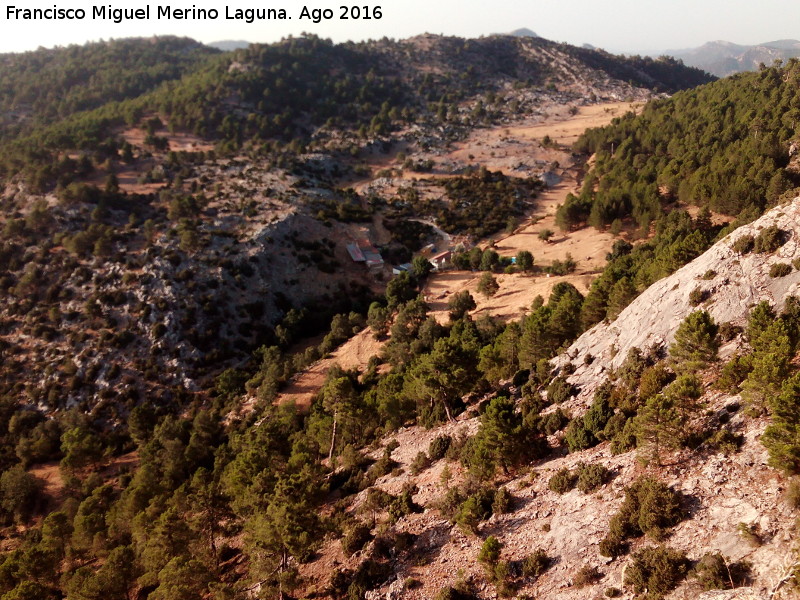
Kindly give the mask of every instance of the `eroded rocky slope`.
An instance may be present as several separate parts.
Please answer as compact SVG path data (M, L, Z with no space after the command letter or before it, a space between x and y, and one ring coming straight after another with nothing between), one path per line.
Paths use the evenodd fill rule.
M563 431L549 437L550 454L500 481L514 498L509 513L497 514L478 526L477 535L467 534L440 512L440 504L447 491L468 477L461 464L443 459L413 476L413 460L439 435L473 434L481 427L477 407L464 413L457 421L429 431L409 427L394 437L400 445L390 454L402 470L378 479L377 487L395 495L411 484L418 486L414 499L424 510L399 519L395 530L414 535L414 552L398 554L393 573L382 585L368 593L367 598L433 598L441 589L464 582L483 598L499 597L477 558L484 540L491 535L501 540L503 560L518 564L536 548L542 548L551 560L551 567L536 579L518 580L515 592L542 600L614 597L635 598L625 575L631 564L631 553L610 559L601 552L600 542L609 530L609 519L622 506L626 488L643 475L656 477L681 495L686 518L658 542L646 537L632 540L630 552L662 542L696 562L707 554L719 553L729 562L749 565L749 576L743 588L724 591L705 591L694 576L687 577L667 598L718 600L749 600L793 597L792 574L797 565L794 513L786 501L787 478L769 464L768 451L760 441L769 417L748 410L742 397L716 390L705 375L700 420L712 428L724 423L726 431L742 444L737 448L705 443L671 453L660 465L642 460L642 454L634 450L615 454L608 440L588 450L567 453ZM569 380L581 387L579 394L558 406L572 417L583 415L593 392L620 365L631 348L669 347L682 320L699 307L708 310L717 322L746 326L748 312L763 299L780 308L788 295L798 293L800 272L794 270L783 278L769 275L773 264L790 263L800 255L800 197L796 200L774 209L753 223L735 230L691 263L647 290L612 322L599 324L579 338L555 363L561 367L570 362L578 367ZM576 489L558 495L549 484L550 478L562 469L575 469L580 463L601 465L611 472L611 481L587 495ZM337 541L329 543L308 572L317 576L319 569L356 568L375 551L372 545L348 558ZM744 236L755 236L771 226L783 231L783 245L774 252L736 252L731 245ZM722 346L723 357L747 346L741 335ZM689 293L698 288L708 294L702 305L690 302ZM588 583L580 581L587 568L595 569L596 578ZM352 509L358 512L367 496L364 492ZM511 385L506 391L517 398L521 392ZM442 476L446 467L453 475L446 483Z
M599 324L583 334L554 362L561 367L569 361L577 368L568 380L581 388L581 398L588 398L609 372L623 364L631 348L646 350L655 347L669 348L678 326L692 311L702 308L708 311L717 323L730 323L740 326L745 324L747 316L754 305L764 300L781 310L786 297L800 293L800 272L794 269L784 277L770 277L770 268L777 263L790 263L800 256L800 197L790 203L771 210L755 221L732 232L702 255L670 276L655 283L619 314L616 320ZM759 232L774 225L784 232L787 241L774 253L739 253L732 247L736 241L745 236L757 236ZM701 290L707 298L701 305L693 306L690 297L693 290ZM722 349L723 356L732 351L732 347Z

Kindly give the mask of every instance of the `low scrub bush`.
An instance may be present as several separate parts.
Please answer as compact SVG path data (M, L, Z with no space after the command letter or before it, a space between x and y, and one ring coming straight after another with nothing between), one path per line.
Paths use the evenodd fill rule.
M664 546L642 548L635 553L625 572L625 583L631 585L636 593L649 600L656 600L662 598L679 584L687 576L689 561L684 553Z
M626 497L618 512L610 519L609 532L600 544L600 554L607 556L617 556L623 554L626 549L625 539L646 536L656 539L663 539L668 528L675 525L685 517L681 507L681 496L666 485L653 477L642 477L626 488Z
M538 549L524 558L521 566L521 570L524 577L533 578L537 578L548 569L552 562L545 551L542 549Z
M779 278L784 277L788 275L792 272L792 266L787 263L776 263L771 266L769 272L769 276L773 278Z
M562 468L551 477L548 483L549 489L559 494L563 494L568 492L575 488L578 478L578 476L567 468Z

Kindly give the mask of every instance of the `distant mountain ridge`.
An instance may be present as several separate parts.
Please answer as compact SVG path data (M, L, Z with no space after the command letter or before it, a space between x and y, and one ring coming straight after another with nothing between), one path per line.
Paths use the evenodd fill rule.
M208 46L225 52L248 48L252 43L245 40L220 40L222 41L217 41L206 44Z
M507 34L516 37L541 37L529 28L519 28L512 31Z
M784 60L795 57L800 57L800 41L793 39L783 39L756 45L741 45L722 40L712 41L696 48L673 50L667 50L665 53L683 61L686 65L699 68L719 77L723 77L740 72L757 70L761 63L768 65L779 59Z

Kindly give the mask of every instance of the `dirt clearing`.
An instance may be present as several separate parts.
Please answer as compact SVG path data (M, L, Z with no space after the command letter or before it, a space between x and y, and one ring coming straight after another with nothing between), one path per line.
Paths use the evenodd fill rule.
M367 364L370 358L380 353L383 343L375 339L370 329L366 328L338 348L328 357L318 361L308 368L294 376L284 390L278 397L277 402L281 404L288 402L292 402L302 409L308 409L314 397L325 382L325 378L332 365L337 364L346 370L355 369L363 369Z
M432 314L441 324L449 321L447 303L454 293L465 291L470 292L478 307L470 313L475 319L485 316L497 317L505 321L519 318L529 311L533 300L540 294L546 301L552 289L557 283L564 282L571 283L583 294L587 293L595 275L590 273L573 274L565 276L558 276L511 274L499 274L495 276L500 288L494 296L488 298L477 291L478 284L481 273L465 271L454 271L441 274L431 279L423 290Z

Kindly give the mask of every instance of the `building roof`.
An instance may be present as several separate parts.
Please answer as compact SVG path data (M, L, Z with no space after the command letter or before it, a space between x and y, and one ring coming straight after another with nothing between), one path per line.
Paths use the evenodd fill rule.
M351 257L354 262L362 262L366 261L364 254L357 244L347 244L346 248Z

